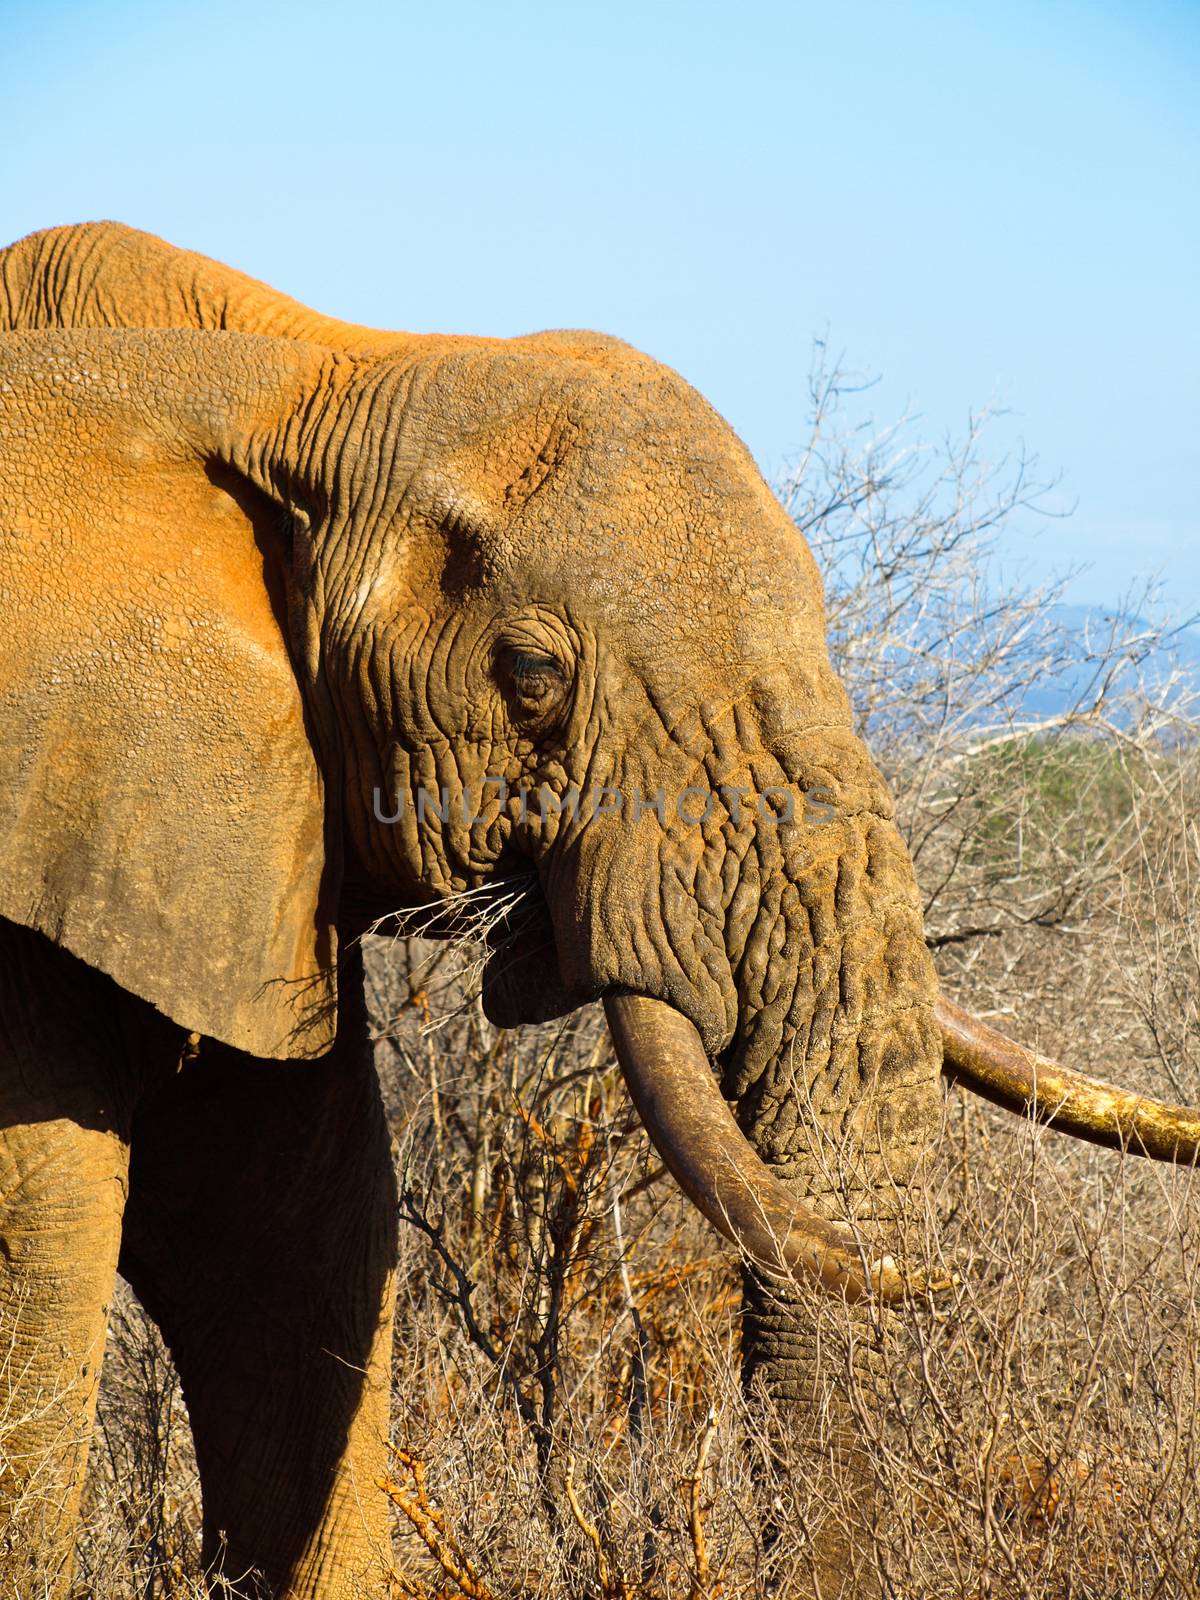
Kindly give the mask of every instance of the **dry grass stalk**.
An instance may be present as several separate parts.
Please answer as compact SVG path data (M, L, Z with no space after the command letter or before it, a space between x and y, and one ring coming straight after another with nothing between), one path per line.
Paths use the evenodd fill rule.
M417 1457L394 1444L388 1448L394 1460L413 1480L413 1492L409 1493L391 1477L379 1477L376 1485L404 1515L423 1541L444 1575L456 1587L450 1592L443 1586L438 1590L437 1600L455 1593L464 1600L495 1600L493 1593L482 1581L469 1559L460 1549L446 1524L445 1516L431 1503L427 1489L425 1464ZM394 1573L392 1579L401 1594L411 1594L418 1600L426 1600L430 1592L423 1582Z

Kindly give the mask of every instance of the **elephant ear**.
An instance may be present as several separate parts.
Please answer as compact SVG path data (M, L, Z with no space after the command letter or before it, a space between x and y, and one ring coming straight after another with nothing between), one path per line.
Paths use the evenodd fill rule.
M336 1018L334 907L338 864L327 847L323 785L287 643L285 517L270 497L270 444L303 403L326 353L293 342L211 333L50 332L0 335L0 914L48 936L188 1029L261 1056L308 1057L329 1047Z

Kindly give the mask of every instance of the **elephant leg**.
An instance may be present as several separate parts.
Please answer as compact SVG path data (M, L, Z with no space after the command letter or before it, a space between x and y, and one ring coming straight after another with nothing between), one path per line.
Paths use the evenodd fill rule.
M309 1064L264 1062L206 1042L138 1115L121 1268L164 1333L181 1376L199 1462L204 1509L204 1562L216 1591L316 1600L378 1591L357 1586L387 1558L389 1513L375 1482L385 1463L396 1215L390 1144L353 980L343 985L343 1023L330 1055Z
M0 921L0 1573L4 1595L44 1597L61 1593L70 1582L71 1556L126 1197L130 1122L143 1068L129 1058L129 1026L140 1004L41 936Z

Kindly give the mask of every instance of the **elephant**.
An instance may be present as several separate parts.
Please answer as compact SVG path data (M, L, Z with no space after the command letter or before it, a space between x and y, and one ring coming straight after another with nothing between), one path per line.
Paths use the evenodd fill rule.
M729 426L678 375L614 337L570 330L501 339L380 332L327 318L226 267L114 223L47 230L0 252L0 945L0 1305L8 1322L2 1508L36 1504L31 1552L65 1593L109 1299L119 1269L162 1330L181 1375L200 1468L209 1581L294 1600L377 1592L387 1539L381 1471L398 1220L392 1161L369 1049L359 936L403 906L451 921L460 896L521 896L522 913L492 932L481 997L492 1022L514 1028L602 1001L632 1099L669 1172L744 1257L744 1375L801 1418L818 1369L810 1281L885 1336L861 1341L865 1371L884 1361L898 1305L939 1285L894 1251L895 1211L938 1126L942 1075L1075 1135L1166 1160L1196 1159L1200 1115L1097 1082L1006 1040L939 993L915 877L885 781L860 739L826 649L821 577L810 551ZM851 1530L830 1526L813 1537L811 1593L852 1592ZM7 1589L32 1594L28 1548L12 1548Z

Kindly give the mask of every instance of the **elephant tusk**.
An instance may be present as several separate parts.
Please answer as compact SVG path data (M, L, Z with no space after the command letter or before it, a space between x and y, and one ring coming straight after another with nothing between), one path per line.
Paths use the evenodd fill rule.
M687 1018L665 1002L630 993L611 993L603 999L609 1028L630 1095L652 1143L683 1191L710 1223L764 1272L778 1277L812 1276L825 1288L852 1303L871 1298L893 1303L925 1289L946 1287L903 1275L890 1255L870 1261L855 1233L805 1208L753 1150L722 1096L697 1030Z
M1144 1097L1070 1069L1016 1043L942 996L935 1005L943 1043L943 1072L950 1079L1014 1113L1028 1115L1057 1130L1097 1144L1164 1161L1194 1165L1200 1152L1200 1109L1173 1105Z

